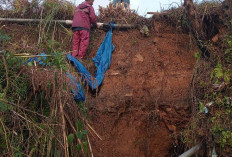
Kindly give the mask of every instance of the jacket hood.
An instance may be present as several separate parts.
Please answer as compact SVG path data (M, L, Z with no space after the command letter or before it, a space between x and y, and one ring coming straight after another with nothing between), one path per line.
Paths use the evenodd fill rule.
M83 9L87 7L88 7L92 6L87 2L85 2L81 3L78 7L78 8Z

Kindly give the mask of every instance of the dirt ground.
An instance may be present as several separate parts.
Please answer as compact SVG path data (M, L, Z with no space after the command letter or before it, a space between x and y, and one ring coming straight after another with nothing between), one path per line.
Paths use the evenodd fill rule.
M167 24L161 23L155 23L155 30L150 33L150 37L143 37L138 30L120 31L114 31L113 38L113 42L116 48L112 56L112 64L106 75L97 97L89 96L87 100L91 124L102 137L102 141L95 137L90 135L94 156L99 157L154 157L175 156L182 152L179 141L180 131L184 129L190 117L190 84L192 75L192 71L195 63L194 54L197 50L196 46L191 40L189 34L181 33ZM102 34L93 50L97 50L105 35Z

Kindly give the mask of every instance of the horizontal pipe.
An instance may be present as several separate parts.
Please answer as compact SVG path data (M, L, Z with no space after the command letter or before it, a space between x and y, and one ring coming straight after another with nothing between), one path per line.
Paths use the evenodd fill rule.
M163 15L168 13L166 12L147 12L147 14L159 15Z
M39 22L45 20L43 19L25 19L9 18L0 18L0 21L11 22ZM135 28L135 25L129 24L115 24L115 26L114 24L115 28L124 28L126 29ZM51 20L51 22L63 23L64 24L68 25L72 25L72 20ZM103 27L104 23L97 23L97 25L101 28Z
M10 18L0 18L0 21L4 21L7 22L5 21L10 22L39 22L45 20L43 19L24 19ZM51 22L63 23L64 24L71 25L72 24L72 20L51 20Z
M190 157L196 153L200 148L202 145L201 143L193 147L178 157Z

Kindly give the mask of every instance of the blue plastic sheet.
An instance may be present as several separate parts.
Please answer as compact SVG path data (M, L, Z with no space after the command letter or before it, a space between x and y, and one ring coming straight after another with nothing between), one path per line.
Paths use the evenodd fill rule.
M70 79L71 82L72 92L74 94L74 98L76 101L81 100L81 101L85 101L86 98L85 97L83 88L81 84L77 81L75 77L74 77L70 74L68 73L67 75Z
M110 67L112 54L115 48L115 47L112 42L112 30L114 26L114 24L111 24L111 28L110 29L107 33L104 40L98 50L95 57L92 59L94 62L97 69L95 77L92 77L91 75L81 62L80 62L75 58L69 54L67 54L67 59L74 63L74 64L77 69L81 74L82 78L83 81L90 86L93 90L97 88L102 84L105 74L109 67ZM82 91L77 91L83 93L85 93Z
M34 61L38 63L40 63L38 64L44 66L47 64L44 62L47 58L45 53L41 53L40 55L36 55L39 57L29 58L26 63L28 63L32 62L33 64Z

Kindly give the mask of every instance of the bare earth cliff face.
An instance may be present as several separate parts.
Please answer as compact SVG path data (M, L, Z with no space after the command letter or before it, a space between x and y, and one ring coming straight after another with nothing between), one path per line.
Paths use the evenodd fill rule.
M197 50L195 43L192 43L189 34L180 33L174 28L166 24L157 22L155 25L155 30L151 31L150 36L146 38L141 36L137 30L133 30L122 32L114 31L113 39L116 49L112 56L112 63L110 68L107 72L101 88L96 97L89 95L87 101L88 106L90 110L89 114L91 120L91 124L102 137L102 141L90 135L95 156L116 157L134 157L169 156L173 155L173 147L178 144L178 140L180 133L184 128L187 123L190 116L190 108L189 95L192 72L195 63L194 54ZM103 33L94 48L96 51L104 37Z

